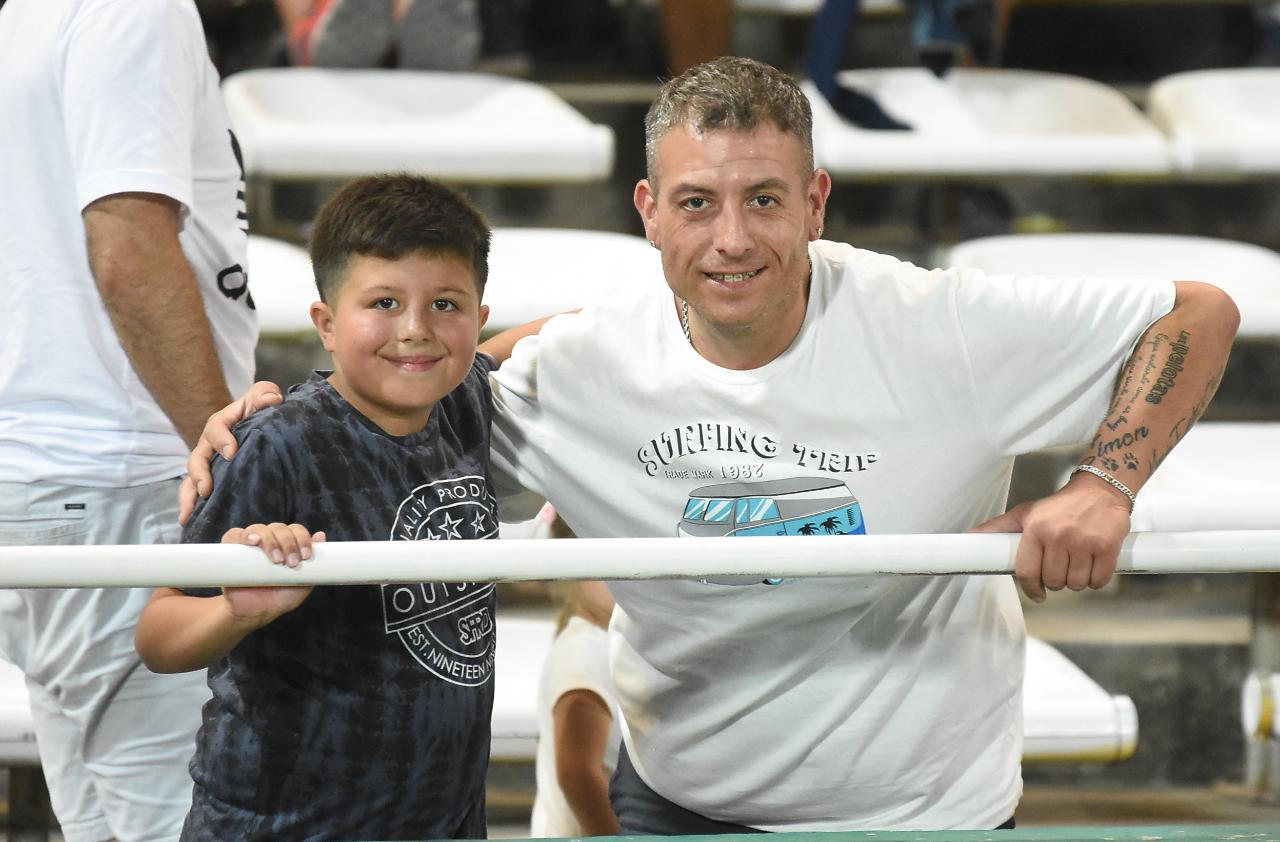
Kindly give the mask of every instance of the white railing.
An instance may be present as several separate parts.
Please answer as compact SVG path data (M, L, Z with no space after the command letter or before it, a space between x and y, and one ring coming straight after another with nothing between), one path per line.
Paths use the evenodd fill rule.
M294 569L270 563L260 549L239 545L180 545L30 546L0 547L0 587L104 587L338 584L429 581L445 582L689 578L746 574L766 577L816 577L889 574L904 575L1004 574L1013 572L1018 534L942 534L910 535L698 538L695 543L678 538L539 540L336 542L316 545L313 558ZM1280 572L1280 530L1135 533L1126 538L1117 567L1121 573Z

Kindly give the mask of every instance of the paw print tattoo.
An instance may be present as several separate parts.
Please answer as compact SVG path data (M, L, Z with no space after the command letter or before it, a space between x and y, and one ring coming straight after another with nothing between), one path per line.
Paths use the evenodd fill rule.
M1119 463L1110 457L1103 457L1102 460L1104 466L1110 471L1116 471L1119 467Z
M1124 463L1127 468L1131 470L1136 470L1139 466L1138 460L1135 454L1129 452L1124 454Z

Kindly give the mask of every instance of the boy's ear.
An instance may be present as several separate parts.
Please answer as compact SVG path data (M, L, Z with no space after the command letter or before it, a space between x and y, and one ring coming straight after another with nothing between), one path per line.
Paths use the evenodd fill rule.
M310 307L310 316L326 351L330 352L334 351L334 314L329 305L321 301L314 301Z
M479 309L479 328L482 330L487 322L490 314L490 309L488 305L481 305Z

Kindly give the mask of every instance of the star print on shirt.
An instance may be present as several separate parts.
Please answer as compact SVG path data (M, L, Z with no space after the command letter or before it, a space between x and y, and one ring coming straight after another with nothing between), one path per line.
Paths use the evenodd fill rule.
M462 539L458 531L457 527L463 522L461 518L455 519L451 518L447 512L443 517L443 523L441 529L441 534L447 534L452 538Z
M477 512L471 523L473 531L473 536L480 536L485 534L486 530L486 524L482 512Z

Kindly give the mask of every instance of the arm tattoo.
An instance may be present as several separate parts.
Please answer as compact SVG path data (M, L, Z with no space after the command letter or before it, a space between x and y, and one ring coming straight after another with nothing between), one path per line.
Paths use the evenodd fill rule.
M1190 415L1180 419L1172 425L1168 438L1168 443L1163 449L1157 448L1152 451L1152 471L1158 468L1167 457L1174 445L1184 437L1189 430L1203 415L1209 403L1216 392L1225 371L1225 365L1215 376L1210 379L1200 400L1193 408Z
M1173 388L1188 359L1191 341L1190 331L1180 331L1174 340L1164 333L1157 333L1144 341L1126 363L1117 379L1116 389L1104 423L1111 436L1100 433L1093 441L1090 453L1082 460L1084 464L1100 466L1110 471L1118 470L1122 463L1128 470L1138 470L1142 464L1138 443L1154 439L1147 425L1130 428L1130 416L1135 406L1141 402L1158 405ZM1149 464L1152 471L1163 461L1172 447L1205 409L1220 380L1220 375L1211 381L1204 397L1189 416L1175 423L1164 446L1158 444L1150 451ZM1116 434L1123 427L1128 428L1122 433Z
M1189 353L1190 335L1187 331L1181 331L1177 340L1171 344L1169 353L1156 381L1152 384L1146 397L1148 403L1159 404L1166 393L1174 387L1176 377L1183 369L1183 365ZM1151 361L1154 362L1154 354Z
M1134 430L1123 434L1119 437L1106 441L1099 437L1096 441L1096 452L1100 457L1109 455L1113 452L1130 448L1139 441L1145 439L1150 435L1147 426L1140 426Z
M1160 349L1169 340L1165 334L1159 333L1145 341L1128 360L1117 378L1117 383L1111 404L1106 415L1105 426L1112 433L1129 423L1129 415L1134 405L1143 394L1144 388L1151 383ZM1138 462L1133 450L1136 444L1149 436L1148 427L1142 426L1125 432L1114 438L1105 439L1100 433L1094 440L1090 448L1092 452L1082 460L1082 464L1095 465L1099 464L1110 471L1119 470L1120 464L1116 457L1123 451L1126 465ZM1143 367L1141 375L1136 374L1141 363Z

